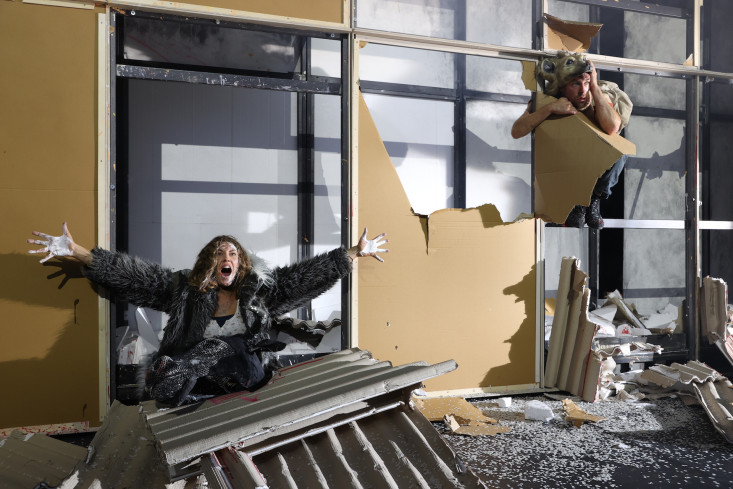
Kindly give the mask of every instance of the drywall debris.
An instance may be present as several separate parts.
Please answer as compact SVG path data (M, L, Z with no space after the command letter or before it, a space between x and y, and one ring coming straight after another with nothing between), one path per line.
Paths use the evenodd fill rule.
M582 410L570 399L565 399L562 401L567 419L572 422L574 426L579 428L586 422L597 422L608 419L600 416L590 414Z
M497 399L497 403L498 407L502 408L506 408L511 406L512 401L512 397L503 397Z
M706 336L708 342L716 345L726 359L733 365L733 306L727 304L728 296L727 284L723 280L709 277L704 277L700 291L700 302L702 331Z
M453 433L471 436L480 436L485 435L492 436L498 434L507 432L511 430L511 428L487 423L473 419L461 418L447 413L444 417L444 421L446 425Z
M549 405L541 401L536 400L532 400L526 403L524 414L526 420L550 421L555 417Z
M448 428L455 433L470 436L493 435L510 431L509 427L499 426L496 419L488 417L480 410L464 399L459 397L441 398L428 398L422 399L414 397L413 401L418 409L428 420L433 421L443 420Z
M462 419L471 419L490 424L498 424L497 420L487 416L480 410L461 397L422 398L413 397L413 400L419 411L430 421L438 421L443 420L446 415L452 415Z
M618 312L624 316L635 328L647 329L644 324L633 312L628 305L624 302L623 298L618 290L616 290L607 294L607 299L618 307Z
M86 455L86 448L67 443L42 434L26 434L15 430L8 439L0 440L0 479L3 488L14 489L37 487L57 487L63 479L69 476L77 464L81 462Z

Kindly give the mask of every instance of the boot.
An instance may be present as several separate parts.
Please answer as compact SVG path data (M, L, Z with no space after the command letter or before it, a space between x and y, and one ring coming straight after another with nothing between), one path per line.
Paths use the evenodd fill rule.
M576 205L571 211L567 217L564 225L567 227L572 227L581 228L585 225L586 215L587 211L585 206Z
M602 229L604 226L604 222L600 212L600 202L601 198L599 196L593 195L591 199L590 205L586 208L585 219L588 227L595 229Z

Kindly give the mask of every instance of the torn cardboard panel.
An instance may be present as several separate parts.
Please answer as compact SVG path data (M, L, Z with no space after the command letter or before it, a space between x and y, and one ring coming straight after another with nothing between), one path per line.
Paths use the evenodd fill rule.
M547 28L547 49L560 50L575 52L586 52L590 47L591 39L597 35L603 24L572 21L564 20L545 13L544 18Z
M564 399L562 402L566 415L566 419L572 422L574 426L579 428L586 422L593 422L595 423L607 419L603 417L587 413L581 409L570 399Z
M450 415L463 420L473 420L484 423L491 424L497 424L498 420L485 416L483 412L471 404L463 398L458 397L436 398L428 398L412 397L415 404L418 409L428 420L433 421L443 420L446 415Z
M545 371L545 386L550 387L557 387L590 402L608 396L610 392L603 391L616 364L613 358L593 350L593 343L599 327L588 313L590 298L590 290L586 285L587 275L579 269L579 260L574 257L566 257L562 259L555 314L553 322Z
M444 418L444 422L453 433L470 436L490 436L511 431L511 428L506 426L501 426L483 423L478 421L469 419L457 418L455 416L447 414Z
M574 205L588 205L596 180L624 154L636 154L636 148L634 144L617 134L609 135L602 131L581 112L574 115L562 116L552 116L535 128L535 215L545 221L563 223ZM528 89L536 91L536 81L530 82L534 75L535 63L523 62L523 79ZM537 107L542 107L558 99L537 91Z
M425 383L429 390L463 390L536 383L535 370L535 323L536 309L535 224L533 219L504 224L494 206L486 205L472 209L448 209L435 212L428 217L413 215L405 192L363 99L359 105L358 227L378 228L390 234L390 252L384 264L371 260L358 262L358 298L356 310L358 329L355 333L358 344L380 358L399 364L420 360L445 360L448 351L461 367L456 371Z
M700 290L701 323L703 331L707 338L709 343L713 344L718 340L725 341L726 337L727 309L728 296L727 283L721 279L708 276L703 278Z
M693 386L698 399L703 406L705 410L712 422L716 430L720 432L729 443L733 443L733 384L725 378L714 381L709 380L701 384L696 384Z
M436 421L443 420L448 427L453 433L471 436L494 435L510 431L510 427L497 426L498 420L488 417L479 409L461 397L437 398L423 398L415 396L413 400L418 410L430 421Z

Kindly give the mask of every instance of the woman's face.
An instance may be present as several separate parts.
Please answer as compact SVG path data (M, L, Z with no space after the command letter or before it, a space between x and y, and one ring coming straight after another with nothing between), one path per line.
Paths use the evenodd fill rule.
M216 281L221 286L230 286L234 282L239 266L239 256L236 248L232 243L224 242L218 247L216 256L217 260L216 273Z

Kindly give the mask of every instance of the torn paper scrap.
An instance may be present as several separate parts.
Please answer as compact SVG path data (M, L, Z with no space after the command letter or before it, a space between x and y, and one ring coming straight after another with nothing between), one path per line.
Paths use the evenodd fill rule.
M510 431L510 427L484 423L476 420L457 417L453 415L447 414L444 417L444 421L446 425L453 433L458 434L472 436L478 436L487 435L491 436Z
M487 424L497 424L498 420L486 416L482 411L471 404L463 398L457 397L433 398L428 398L422 399L413 397L413 401L421 413L430 421L438 421L443 420L446 415L451 415L458 419L471 420Z
M608 419L600 416L590 414L580 409L574 402L569 399L564 399L562 402L565 410L566 418L573 423L573 425L579 428L586 422L596 422Z

